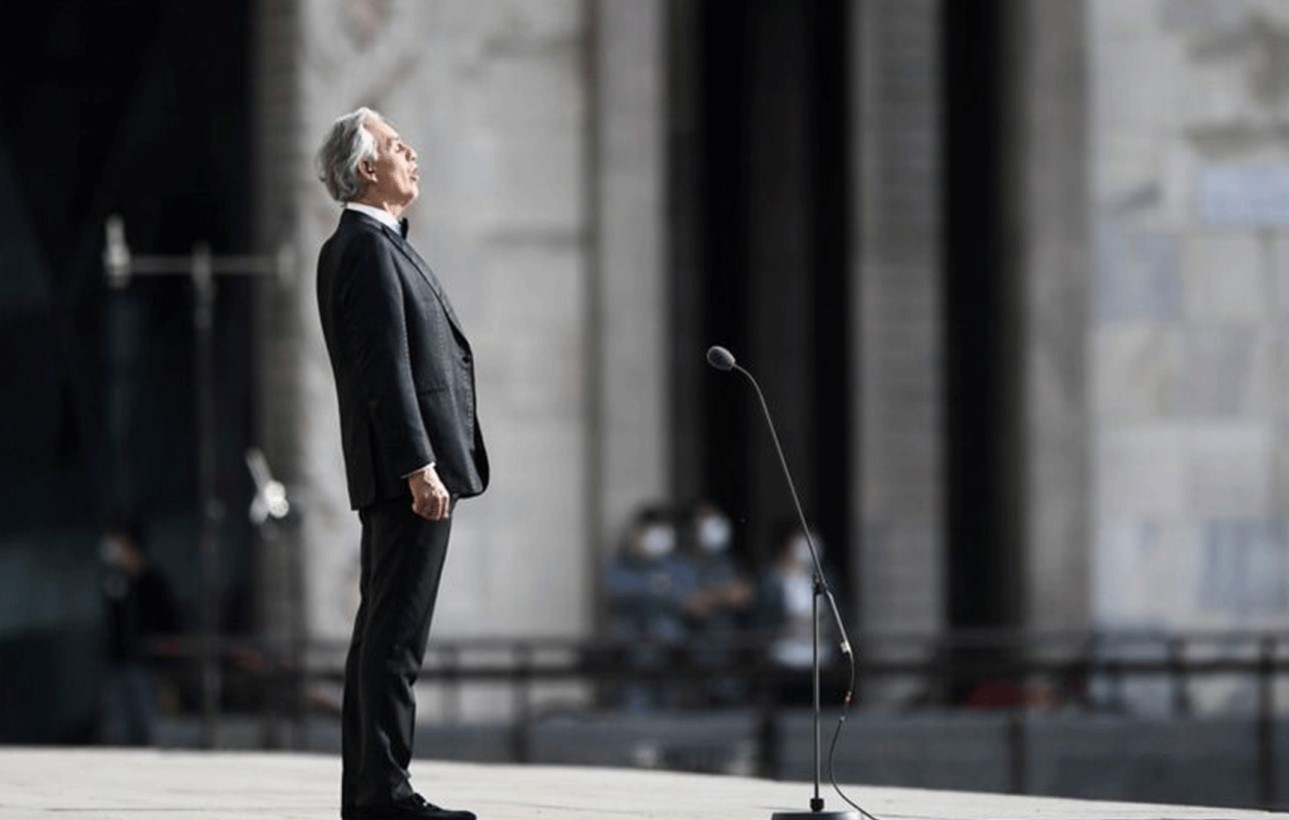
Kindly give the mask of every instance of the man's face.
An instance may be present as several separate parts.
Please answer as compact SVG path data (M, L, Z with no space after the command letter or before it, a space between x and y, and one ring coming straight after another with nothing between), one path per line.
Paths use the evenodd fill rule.
M383 203L404 208L419 196L419 171L416 152L400 138L397 132L385 121L370 119L364 126L373 137L376 145L376 157L375 161L363 160L361 166L369 187L365 193Z

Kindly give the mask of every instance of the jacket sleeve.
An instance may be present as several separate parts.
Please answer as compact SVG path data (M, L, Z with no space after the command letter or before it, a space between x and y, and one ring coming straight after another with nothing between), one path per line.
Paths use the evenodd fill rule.
M345 280L340 291L340 317L346 340L345 349L371 418L385 467L397 477L407 476L436 460L419 408L411 367L402 285L389 243L375 234L358 245L354 264L347 267Z

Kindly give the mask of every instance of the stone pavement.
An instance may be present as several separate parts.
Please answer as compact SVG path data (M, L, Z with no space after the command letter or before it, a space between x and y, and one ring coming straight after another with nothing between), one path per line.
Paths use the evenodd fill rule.
M38 820L42 818L92 818L96 820L273 818L277 820L321 820L335 818L339 763L336 757L295 754L171 752L0 747L0 820ZM768 820L775 810L806 810L809 786L734 777L614 769L444 763L417 760L413 765L414 782L429 797L447 805L472 808L485 820L515 820L533 818L695 818L715 820ZM867 787L854 787L851 795L881 820L1195 820L1289 819L1289 814ZM836 809L840 802L830 792L827 807Z

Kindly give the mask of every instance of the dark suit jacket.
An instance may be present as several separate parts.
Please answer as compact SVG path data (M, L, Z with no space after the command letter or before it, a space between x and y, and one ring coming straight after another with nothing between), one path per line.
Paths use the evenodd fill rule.
M488 460L476 414L472 350L433 271L398 232L359 212L345 209L335 233L323 244L318 261L318 298L321 321L337 387L348 487L352 508L359 509L378 501L411 497L404 477L431 462L453 498L482 494L488 483Z

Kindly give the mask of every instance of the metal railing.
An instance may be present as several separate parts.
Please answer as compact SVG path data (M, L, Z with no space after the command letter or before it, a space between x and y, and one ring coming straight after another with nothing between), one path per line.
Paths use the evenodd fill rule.
M907 709L962 705L960 694L983 682L1006 683L1022 697L1005 705L1008 772L1012 792L1025 793L1030 773L1026 721L1040 709L1022 696L1037 682L1058 682L1064 705L1091 711L1131 712L1131 699L1124 694L1128 682L1141 679L1167 682L1169 712L1181 718L1195 713L1194 687L1216 676L1237 676L1254 685L1258 798L1264 808L1277 804L1279 751L1276 747L1276 680L1289 674L1289 632L1245 631L1171 633L1093 632L1037 633L990 631L939 634L868 634L855 641L858 703L862 710L868 689L892 678L911 682L924 696ZM632 659L641 645L582 639L526 638L435 641L430 645L419 680L444 685L449 718L464 686L485 683L509 684L512 702L508 739L509 758L517 763L532 761L533 732L543 713L533 691L543 682L583 682L600 697L627 682L681 686L734 678L746 684L746 708L756 713L756 770L761 776L776 777L783 771L778 755L786 713L778 693L808 672L780 666L767 652L764 636L744 634L714 646L650 644L649 663ZM343 681L343 644L315 644L308 647L309 664L291 663L289 653L253 642L224 641L219 645L230 677L248 675L266 690L285 694L262 702L265 717L301 721L309 711L335 712L339 703L319 694L319 686ZM201 643L182 638L167 640L165 654L173 662L200 657ZM826 679L841 692L848 670L835 663L825 670Z

